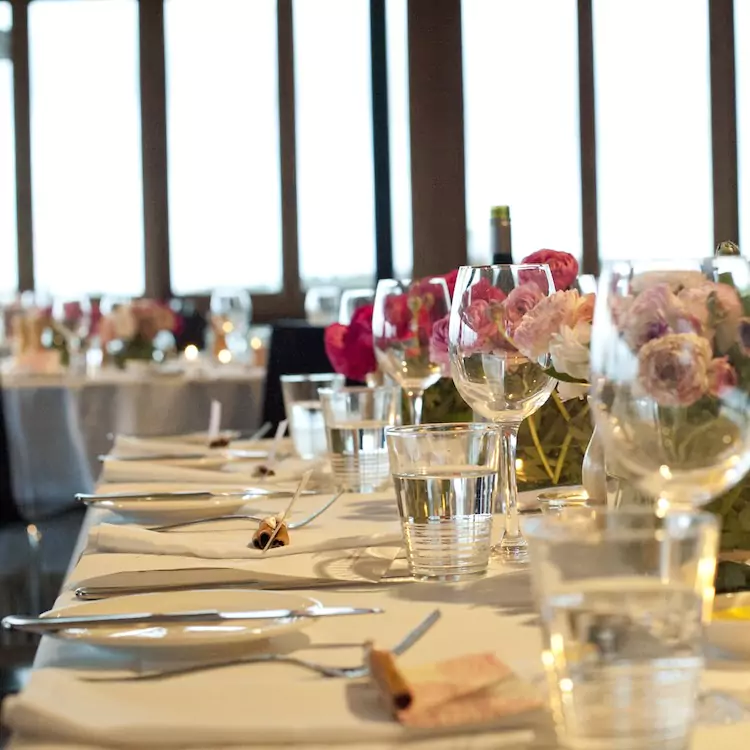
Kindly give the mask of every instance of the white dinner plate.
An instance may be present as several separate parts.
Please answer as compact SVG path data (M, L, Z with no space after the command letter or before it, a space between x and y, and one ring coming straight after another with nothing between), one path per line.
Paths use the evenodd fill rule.
M158 522L175 523L213 516L238 513L244 506L250 506L257 511L261 511L266 503L277 502L269 508L277 508L278 498L264 499L263 495L255 495L251 498L234 497L208 497L201 499L176 499L170 498L149 500L133 499L116 499L98 500L93 503L94 507L106 509L132 522L155 526Z
M271 638L306 627L315 619L303 617L259 620L173 624L112 625L74 628L58 632L54 636L93 645L121 649L160 649L179 650L234 645ZM265 609L301 609L321 605L317 600L289 592L262 591L249 589L210 589L173 592L151 593L117 597L77 604L44 613L42 617L56 617L101 614L140 613L162 613L208 609L232 612Z

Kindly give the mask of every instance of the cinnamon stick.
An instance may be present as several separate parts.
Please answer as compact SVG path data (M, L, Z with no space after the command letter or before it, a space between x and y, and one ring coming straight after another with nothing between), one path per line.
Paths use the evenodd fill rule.
M413 698L412 691L396 663L394 656L390 651L374 649L369 641L366 645L366 662L370 671L370 675L384 700L395 713L405 710L411 705Z

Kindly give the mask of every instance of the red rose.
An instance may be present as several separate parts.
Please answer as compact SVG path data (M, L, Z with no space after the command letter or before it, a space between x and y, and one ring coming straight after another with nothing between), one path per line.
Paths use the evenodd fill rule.
M452 301L456 283L458 274L458 269L454 269L454 270L445 275L441 277L445 280L447 286L451 301Z
M333 324L326 328L324 336L326 353L335 371L353 380L364 381L368 373L375 371L377 367L374 354L372 328L373 305L366 305L356 310L349 325Z
M550 268L556 291L568 290L576 280L579 268L577 260L570 253L546 249L542 249L523 258L522 264L547 264ZM539 284L538 279L526 279L532 280Z

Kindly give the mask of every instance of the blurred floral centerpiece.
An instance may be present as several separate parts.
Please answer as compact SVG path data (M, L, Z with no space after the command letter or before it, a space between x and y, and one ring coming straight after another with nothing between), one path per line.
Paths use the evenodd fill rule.
M132 302L115 305L112 310L101 318L98 329L102 350L107 358L119 367L124 368L128 360L152 361L160 350L156 343L157 338L161 333L172 334L176 331L178 321L174 313L168 306L152 300L140 299Z

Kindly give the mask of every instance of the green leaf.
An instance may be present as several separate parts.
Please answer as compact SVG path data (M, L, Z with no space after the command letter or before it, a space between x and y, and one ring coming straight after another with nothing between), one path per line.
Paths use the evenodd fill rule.
M575 378L565 373L558 372L553 366L544 369L549 375L559 381L575 384L589 385L588 381L584 379Z

